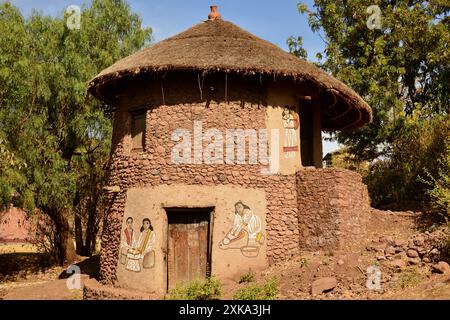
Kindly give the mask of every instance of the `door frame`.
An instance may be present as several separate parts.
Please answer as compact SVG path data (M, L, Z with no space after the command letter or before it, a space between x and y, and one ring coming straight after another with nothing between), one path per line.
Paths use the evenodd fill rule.
M215 207L164 207L166 215L166 230L165 239L166 237L164 254L165 268L165 277L166 285L165 283L166 292L169 292L169 263L168 259L169 253L169 215L176 214L203 213L209 218L208 233L207 255L207 259L206 278L210 277L212 273L212 263L213 231L215 212Z

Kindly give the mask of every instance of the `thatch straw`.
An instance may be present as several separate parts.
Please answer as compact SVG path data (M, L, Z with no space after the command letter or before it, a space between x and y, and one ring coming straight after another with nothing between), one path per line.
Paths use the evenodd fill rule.
M249 33L230 22L219 20L213 20L200 23L181 33L151 46L119 61L103 71L89 83L89 91L99 99L108 100L102 93L104 88L109 86L113 80L132 74L153 73L170 70L217 71L229 73L254 74L270 75L277 77L289 77L295 80L304 80L313 82L324 95L331 96L335 95L341 105L338 111L324 113L325 130L348 129L358 128L371 120L372 116L371 109L360 96L341 82L315 66L284 51L278 47Z

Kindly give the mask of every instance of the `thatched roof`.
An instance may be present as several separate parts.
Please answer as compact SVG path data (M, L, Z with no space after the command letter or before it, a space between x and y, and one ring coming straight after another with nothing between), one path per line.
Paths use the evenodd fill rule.
M323 130L342 130L358 128L371 121L372 115L370 106L356 93L341 82L315 66L284 51L278 47L249 33L232 23L221 20L209 20L196 25L186 31L150 46L119 61L103 71L89 83L89 91L98 98L108 102L107 89L114 81L120 78L145 73L157 73L162 71L179 70L208 71L233 73L269 75L273 77L288 77L294 80L310 81L317 86L321 96Z

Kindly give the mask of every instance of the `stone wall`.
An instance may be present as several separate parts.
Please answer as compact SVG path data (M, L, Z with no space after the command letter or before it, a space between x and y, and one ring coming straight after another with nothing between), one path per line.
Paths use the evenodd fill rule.
M101 261L101 283L111 285L122 285L117 280L118 257L128 191L132 188L139 189L160 186L225 186L264 191L266 198L266 250L267 266L290 258L302 249L338 247L362 231L369 203L366 189L359 175L345 170L301 170L296 174L263 175L261 164L249 164L247 151L245 164L173 164L170 154L177 142L172 141L172 133L177 129L185 129L193 133L195 121L202 121L203 134L209 128L218 129L226 138L226 129L267 129L267 109L283 107L285 101L292 102L292 98L282 94L267 98L265 85L253 80L238 80L228 82L228 92L224 92L225 85L222 78L208 79L203 83L204 91L199 93L199 83L189 75L171 79L169 74L164 80L147 79L144 86L137 84L122 87L117 94L120 100L115 116L109 186L120 186L120 193L109 195L109 206L104 218ZM143 152L131 151L131 111L147 108L145 144ZM250 193L242 192L242 200L245 204L245 197L251 197ZM241 261L243 271L246 263ZM191 153L195 151L192 142ZM203 147L210 143L205 141ZM167 198L173 197L168 193Z
M297 217L298 213L297 206L296 175L280 175L266 176L261 173L262 166L258 164L250 165L247 159L246 164L234 165L219 164L215 165L196 164L176 165L171 162L171 152L176 143L170 139L174 130L182 128L192 131L194 120L202 120L203 130L210 128L219 128L225 138L227 128L252 129L258 130L266 127L266 116L265 107L254 102L260 94L245 87L234 90L233 95L250 98L248 100L221 102L213 100L195 102L195 97L191 93L187 98L180 96L178 100L188 99L191 103L175 104L173 95L177 93L168 86L165 93L166 103L171 100L172 105L164 105L154 97L137 97L124 98L115 115L114 126L110 186L120 186L121 192L115 195L110 195L110 205L104 219L104 228L102 242L101 269L102 284L114 284L117 280L117 267L121 234L127 190L132 187L136 188L163 185L203 185L210 186L225 185L264 190L267 198L266 227L267 238L266 249L267 263L270 264L287 259L298 252L298 240L299 234ZM134 153L130 150L131 140L130 135L130 110L147 107L147 127L144 152ZM144 105L144 101L152 101L151 105Z
M299 229L300 236L299 241L300 249L308 250L341 248L363 237L369 217L370 203L367 188L363 183L360 175L348 170L332 168L334 169L320 169L302 170L297 173L297 189Z

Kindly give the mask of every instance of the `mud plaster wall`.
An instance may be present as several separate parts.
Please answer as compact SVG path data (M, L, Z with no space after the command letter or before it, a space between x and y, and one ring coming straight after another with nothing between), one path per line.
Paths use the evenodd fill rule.
M314 250L322 248L341 248L361 239L364 235L369 216L370 203L367 188L363 183L360 175L348 170L332 168L334 169L310 169L297 172L297 184L299 217L300 246L301 250Z
M115 115L114 124L111 172L109 185L119 186L122 192L110 196L110 206L105 216L102 242L101 269L102 283L122 285L117 280L117 271L121 232L126 218L124 214L127 192L130 188L148 188L153 186L200 185L210 188L217 186L237 187L264 192L266 199L266 257L268 264L287 259L298 252L299 237L296 180L296 175L278 175L266 176L261 174L262 165L198 165L194 164L176 165L171 162L171 151L175 144L170 138L175 129L184 128L192 131L194 120L202 120L204 130L208 128L219 128L225 137L225 128L258 129L266 128L266 87L252 82L248 84L244 81L228 82L228 102L224 101L224 84L222 78L204 82L204 88L215 87L214 91L206 90L202 94L205 101L200 101L197 79L187 75L172 82L168 76L164 81L164 95L162 95L160 80L150 80L143 87L138 85L123 86L123 91L118 93L120 103ZM147 127L144 152L131 153L129 136L130 124L129 111L147 107ZM242 191L240 199L245 203L247 193ZM244 264L242 271L248 270ZM228 209L231 213L233 208Z
M278 82L273 82L269 83L267 91L268 93L267 97L268 105L267 110L266 125L268 129L278 129L280 137L278 150L280 167L279 172L283 174L293 174L302 168L301 163L300 136L299 129L296 130L296 134L298 138L297 143L300 152L296 152L294 157L286 157L287 153L283 153L283 148L286 142L285 130L281 121L285 107L287 106L298 115L298 99L295 94L296 93L294 85L286 81L280 81Z
M262 229L265 230L265 216L267 209L265 191L260 189L250 189L234 186L171 185L162 185L157 187L143 188L132 188L128 190L127 199L125 207L125 217L133 217L134 221L141 221L145 218L150 218L155 229L156 239L155 253L156 259L154 268L144 269L139 273L131 272L119 263L117 271L117 277L121 287L163 294L167 288L166 257L164 253L167 246L168 222L165 208L214 208L212 227L212 274L222 280L235 279L242 275L243 271L250 269L257 271L263 269L267 266L266 255L266 245L260 245L258 257L244 257L239 249L220 249L219 244L233 225L234 217L234 204L240 200L247 204L263 223ZM244 245L241 240L236 246ZM122 229L126 228L124 223Z

